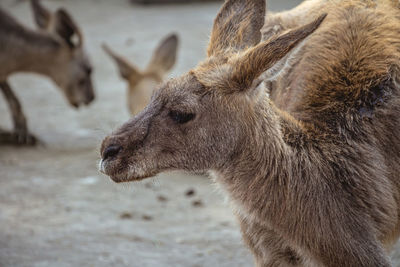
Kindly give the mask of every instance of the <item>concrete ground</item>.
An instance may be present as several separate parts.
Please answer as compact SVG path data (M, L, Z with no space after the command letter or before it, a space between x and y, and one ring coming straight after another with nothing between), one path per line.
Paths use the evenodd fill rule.
M45 147L29 148L0 147L0 266L195 266L252 266L254 261L242 242L237 224L228 205L207 178L178 173L169 173L140 183L117 185L97 171L98 148L103 136L129 118L125 102L126 85L119 77L113 63L101 50L100 45L105 42L139 66L145 66L159 40L171 32L177 32L181 39L178 62L171 76L185 72L203 58L212 22L221 3L156 6L138 6L130 4L128 0L60 0L43 2L54 9L59 6L65 6L80 24L86 38L86 44L95 69L94 79L98 98L90 107L76 111L70 108L58 90L47 78L29 74L19 74L12 77L11 83L23 104L32 131L46 143ZM0 5L26 24L32 25L31 13L26 2L15 4L16 0L1 0ZM0 123L2 127L12 127L5 102L0 98ZM296 1L276 1L270 1L271 9L282 9L294 5ZM394 256L394 266L400 266L400 261Z

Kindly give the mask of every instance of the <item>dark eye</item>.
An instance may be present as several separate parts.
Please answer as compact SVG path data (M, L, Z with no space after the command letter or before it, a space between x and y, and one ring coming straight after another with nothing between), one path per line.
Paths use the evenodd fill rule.
M191 113L187 113L176 111L170 111L169 114L170 118L175 122L179 124L183 124L188 122L193 119L194 119L195 115L196 114Z
M86 70L87 75L91 75L92 71L93 71L91 67L87 67Z
M84 79L80 79L78 82L78 85L81 86L87 85L86 84L86 78L82 78Z
M84 72L88 75L91 75L92 71L93 71L91 66L84 65L83 68Z

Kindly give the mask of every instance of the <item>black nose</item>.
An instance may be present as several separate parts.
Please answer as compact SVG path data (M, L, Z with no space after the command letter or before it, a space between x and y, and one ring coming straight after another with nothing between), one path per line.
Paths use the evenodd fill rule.
M93 91L88 92L86 93L86 97L85 104L87 105L91 103L95 98L95 95Z
M103 155L103 160L107 160L108 159L116 156L122 149L122 147L118 145L110 145L104 150Z

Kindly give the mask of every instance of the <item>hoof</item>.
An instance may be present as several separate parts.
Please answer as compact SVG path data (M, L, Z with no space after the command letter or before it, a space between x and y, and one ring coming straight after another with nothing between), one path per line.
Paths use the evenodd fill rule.
M20 131L10 132L0 131L0 145L4 145L23 146L35 146L42 143L40 140L33 135L25 131Z

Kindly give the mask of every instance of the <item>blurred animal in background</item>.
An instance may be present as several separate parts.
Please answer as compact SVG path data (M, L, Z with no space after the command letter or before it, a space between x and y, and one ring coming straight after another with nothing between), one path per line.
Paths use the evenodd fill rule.
M208 49L208 57L195 68L180 77L168 81L162 85L144 111L127 122L105 139L102 144L100 170L117 182L138 181L169 170L208 171L229 196L240 222L243 237L255 257L257 266L263 267L304 266L346 267L363 266L391 267L388 254L400 235L400 17L400 1L384 0L310 0L299 6L269 35L270 24L263 30L266 41L262 41L261 30L265 23L266 5L265 0L227 0L215 20ZM272 74L269 79L283 75L271 89L265 81L265 74ZM282 14L276 18L276 23L286 15Z
M27 145L34 145L39 140L29 132L25 116L20 103L9 84L7 80L10 75L17 72L31 72L41 74L50 77L62 91L69 102L73 107L77 108L83 104L87 105L93 101L95 96L91 78L92 66L83 47L83 37L79 28L67 11L62 8L53 13L48 10L37 0L32 0L31 4L35 21L39 29L33 30L26 28L0 8L0 88L9 106L13 120L14 131L0 130L0 144Z
M121 77L127 81L129 85L127 96L128 102L128 107L131 114L135 115L141 111L149 102L154 91L163 81L168 72L172 69L176 61L177 50L178 46L178 38L176 34L171 34L162 41L156 49L146 69L142 71L126 59L113 52L107 45L103 45L103 49L114 59L118 67Z

